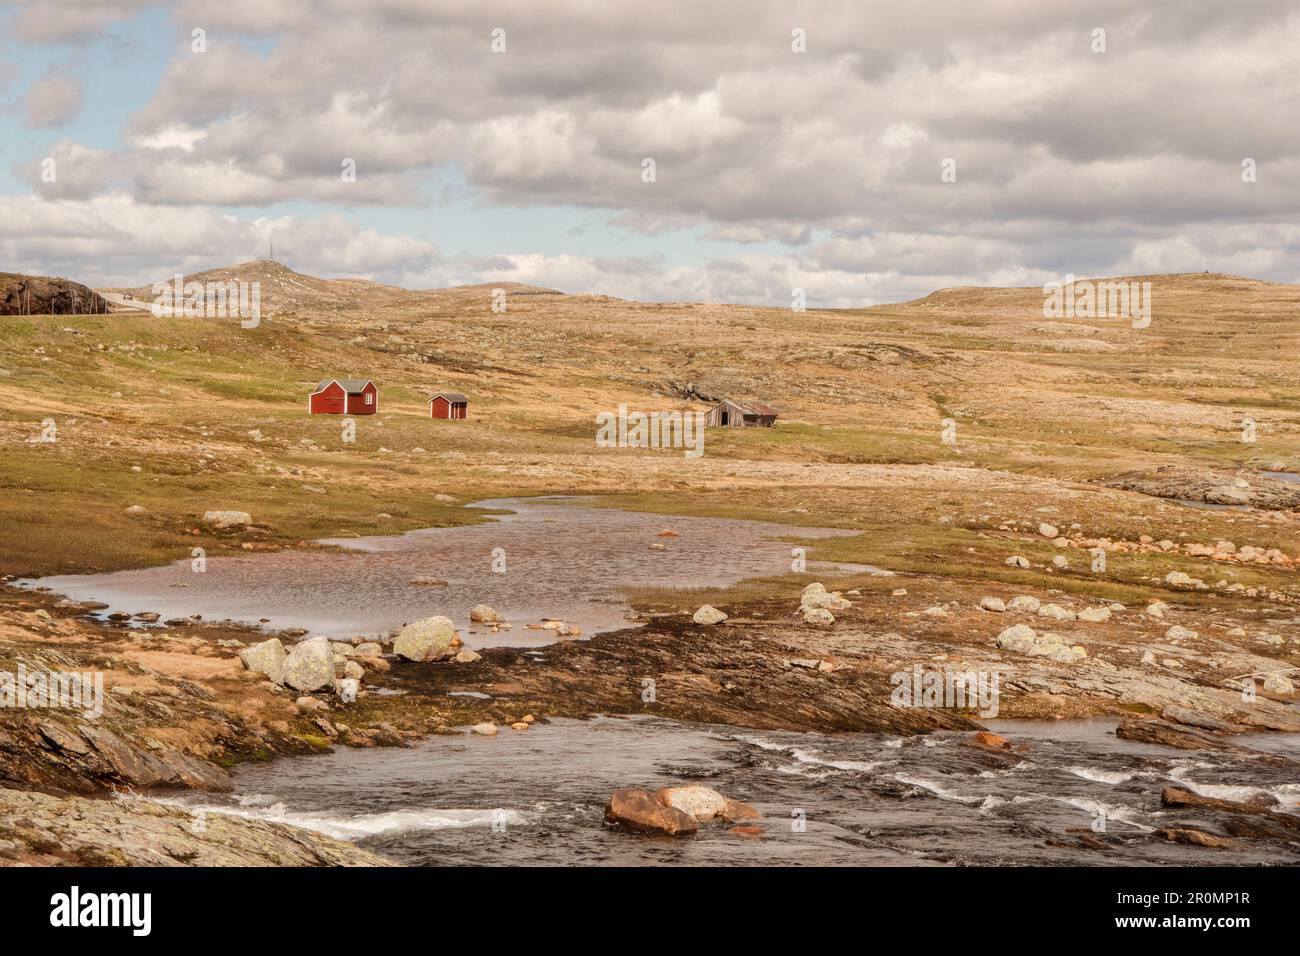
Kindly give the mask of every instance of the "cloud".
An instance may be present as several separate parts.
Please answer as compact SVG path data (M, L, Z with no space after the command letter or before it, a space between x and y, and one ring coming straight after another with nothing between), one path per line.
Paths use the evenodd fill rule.
M70 76L51 71L32 85L27 94L25 123L26 127L34 129L63 126L70 121L80 112L82 105L82 85Z
M13 30L20 39L33 42L61 42L86 39L99 33L109 24L130 18L146 8L158 5L163 0L71 0L20 2L13 0L2 0L9 5L15 5L20 8L13 21Z
M34 196L0 197L0 259L19 272L69 275L92 285L142 284L178 272L196 271L265 256L269 240L274 239L277 255L302 272L335 277L364 277L415 274L432 269L442 258L437 246L426 240L398 235L383 235L335 212L313 217L285 216L244 220L204 207L177 208L139 203L123 192L79 200L43 200Z
M499 249L493 269L464 259L395 265L388 249L370 269L428 279L523 276L576 291L582 281L607 293L784 301L800 282L838 303L925 293L941 282L1040 281L1042 276L1164 263L1248 267L1280 280L1300 277L1288 224L1300 218L1300 125L1300 63L1293 52L1300 11L1294 0L1242 0L1229 11L1178 0L1097 0L1083 10L1071 0L1013 4L935 0L920 14L880 0L794 9L781 0L745 4L664 0L655 8L559 0L544 5L518 0L376 0L361 7L352 0L189 0L168 5L179 40L197 25L209 31L206 53L179 43L157 86L128 120L114 149L69 127L53 151L59 179L46 184L35 155L15 167L36 195L69 213L117 196L197 222L223 208L274 210L278 203L420 208L447 182L480 208L564 207L668 246L679 233L698 237L686 266L612 249L603 257L564 256L559 248ZM20 3L16 30L29 41L83 38L149 5L142 0L80 0L64 5ZM74 108L46 89L39 109L34 86L27 115L54 123ZM1242 182L1241 161L1257 161L1258 181ZM806 30L807 53L790 48L794 28ZM507 31L506 53L490 47L494 28ZM956 182L939 178L944 160L956 162ZM1106 30L1106 52L1091 48L1096 28ZM655 182L641 177L644 159L656 160ZM355 183L339 174L348 158L356 161Z

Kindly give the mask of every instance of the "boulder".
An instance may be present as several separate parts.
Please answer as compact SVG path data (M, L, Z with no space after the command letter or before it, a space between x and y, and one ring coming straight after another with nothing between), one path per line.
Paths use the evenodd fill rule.
M238 511L217 510L205 512L202 519L203 523L216 530L222 530L245 527L252 523L252 517L248 512Z
M333 684L335 677L334 655L329 641L322 639L314 639L296 644L286 657L283 667L283 682L297 690L310 692Z
M1055 526L1044 522L1039 524L1038 528L1039 534L1044 537L1053 539L1057 538L1059 534L1059 529Z
M498 727L493 723L487 722L477 724L470 726L471 733L488 736L495 736L498 732Z
M477 604L471 609L470 618L471 622L488 623L498 623L504 620L501 614L486 604Z
M1111 615L1110 609L1105 607L1098 607L1094 608L1087 608L1077 613L1077 619L1084 622L1098 623L1107 621Z
M355 646L355 656L362 657L382 657L383 651L381 644L373 642L365 642Z
M1080 646L1071 646L1059 635L1052 633L1037 633L1026 625L1020 624L1006 629L998 635L996 642L998 647L1032 656L1040 656L1062 663L1073 663L1087 656L1086 650Z
M275 684L283 684L285 679L284 666L288 654L279 638L273 638L245 648L239 652L239 657L246 669L266 676Z
M710 605L706 604L697 609L692 618L693 622L700 625L715 625L727 620L728 615Z
M991 596L987 596L981 599L979 606L983 610L1000 613L1006 611L1006 604L1002 599Z
M641 789L625 788L614 791L607 804L605 811L606 821L634 832L678 836L693 834L699 829L695 818L678 808L661 804L652 793Z
M417 662L442 660L454 656L456 635L453 622L444 616L433 616L404 626L398 633L394 642L394 653L408 660Z
M707 822L722 816L725 811L727 802L726 798L716 790L700 785L688 785L660 789L656 795L657 801L664 806L673 807L686 813L698 822Z
M1030 565L1029 561L1024 557L1019 555L1009 557L1005 560L1004 564L1015 567L1022 568L1028 568Z
M1038 598L1026 595L1021 595L1013 598L1007 605L1007 609L1011 611L1021 611L1031 613L1036 613L1042 604Z
M1165 640L1182 640L1195 639L1199 636L1197 632L1178 625L1175 625L1168 628L1165 634Z
M1037 635L1034 629L1024 624L1017 624L1003 630L996 638L997 646L1004 649L1026 652L1032 645Z
M457 663L473 663L481 660L481 655L471 649L465 648L457 652L453 660Z
M1055 620L1064 621L1075 620L1076 616L1075 612L1055 604L1046 604L1040 606L1037 612L1039 616L1046 617Z

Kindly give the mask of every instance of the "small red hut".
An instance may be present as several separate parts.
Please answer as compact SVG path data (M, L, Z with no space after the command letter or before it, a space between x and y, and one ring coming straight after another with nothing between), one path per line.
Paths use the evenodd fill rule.
M431 417L437 419L466 419L468 400L465 395L458 393L442 392L435 395L429 400Z
M363 415L376 414L378 406L378 391L372 380L350 379L326 379L317 384L316 390L309 396L309 410L311 414L336 414Z

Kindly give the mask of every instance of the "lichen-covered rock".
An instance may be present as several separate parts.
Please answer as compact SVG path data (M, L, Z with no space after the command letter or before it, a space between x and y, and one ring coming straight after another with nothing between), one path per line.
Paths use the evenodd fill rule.
M1038 633L1026 625L1021 624L1005 629L996 639L997 645L1001 648L1032 656L1044 657L1062 663L1073 663L1087 656L1086 650L1080 646L1071 646L1059 635L1052 633Z
M299 643L288 653L283 666L283 680L285 684L301 691L314 691L333 684L335 677L334 653L329 641L322 639L314 639Z
M249 512L226 510L215 510L205 512L202 519L203 523L216 530L224 530L234 528L242 528L252 523L252 518Z
M266 676L276 684L284 684L284 666L288 653L279 638L272 638L268 640L245 648L239 652L239 657L246 669Z
M721 817L726 809L727 800L720 792L701 785L687 785L683 786L663 788L657 792L656 798L662 805L676 808L688 814L698 822L707 822Z
M406 625L399 631L394 643L394 652L405 659L417 662L442 660L454 656L456 635L453 622L444 616L434 616Z

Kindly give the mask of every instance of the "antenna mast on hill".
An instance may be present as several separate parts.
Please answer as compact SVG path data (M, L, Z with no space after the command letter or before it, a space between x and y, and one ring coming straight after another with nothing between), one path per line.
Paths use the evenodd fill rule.
M269 261L274 261L273 238L269 238Z

